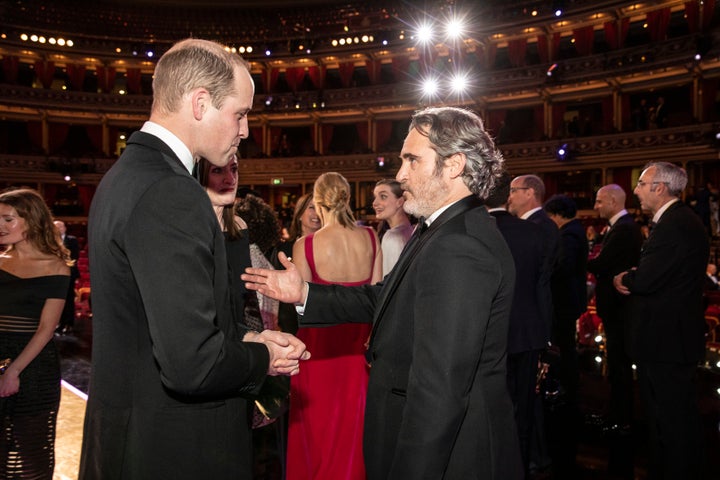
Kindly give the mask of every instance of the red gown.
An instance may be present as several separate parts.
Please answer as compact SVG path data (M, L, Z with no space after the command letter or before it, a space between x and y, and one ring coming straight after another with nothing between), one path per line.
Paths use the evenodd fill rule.
M330 327L316 328L299 328L297 335L305 344L312 355L311 359L303 363L300 374L291 378L291 389L287 457L287 478L294 480L362 480L366 479L362 447L364 414L369 371L364 354L371 329L371 324L345 324ZM354 282L328 282L317 276L312 247L314 237L311 233L305 243L305 253L312 275L312 283L357 286L371 283L372 275L364 281ZM373 247L373 260L377 248L373 232L368 228Z

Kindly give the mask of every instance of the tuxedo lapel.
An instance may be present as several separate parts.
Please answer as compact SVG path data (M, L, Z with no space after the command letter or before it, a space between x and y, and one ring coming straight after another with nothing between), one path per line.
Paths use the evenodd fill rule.
M373 327L370 342L370 346L372 346L372 341L378 329L388 304L394 293L397 289L412 263L421 252L423 248L447 221L472 209L482 205L481 201L475 196L468 196L455 203L445 211L428 227L426 231L404 250L398 262L389 275L380 293L377 303L373 320Z

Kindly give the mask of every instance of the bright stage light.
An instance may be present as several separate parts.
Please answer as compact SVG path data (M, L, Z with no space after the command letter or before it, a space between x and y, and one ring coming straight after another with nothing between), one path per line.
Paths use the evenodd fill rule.
M438 94L439 88L439 84L436 78L425 78L422 83L422 91L424 96L428 97L432 97Z
M423 43L428 43L432 41L433 33L431 25L427 24L424 24L419 26L416 34L418 42Z
M455 73L450 79L450 86L453 93L460 94L466 92L469 86L469 82L467 74L463 73Z
M461 19L455 18L451 18L447 23L445 28L446 34L449 39L456 40L461 38L465 33L466 28L464 23Z

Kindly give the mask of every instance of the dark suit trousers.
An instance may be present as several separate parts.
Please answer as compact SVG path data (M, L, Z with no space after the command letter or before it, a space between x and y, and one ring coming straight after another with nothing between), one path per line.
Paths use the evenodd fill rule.
M534 413L536 397L535 388L540 350L533 350L508 355L508 365L507 370L509 394L513 403L514 413L518 431L521 455L526 476L527 478L529 467L529 453L530 443L534 421Z
M638 381L648 424L649 444L648 480L684 479L689 480L700 478L702 457L701 438L702 434L697 394L696 364L683 364L652 362L638 362Z
M632 412L634 399L633 390L633 378L632 363L627 353L625 342L625 329L621 319L608 317L607 319L602 319L606 337L608 372L610 387L609 422L621 426L632 424Z

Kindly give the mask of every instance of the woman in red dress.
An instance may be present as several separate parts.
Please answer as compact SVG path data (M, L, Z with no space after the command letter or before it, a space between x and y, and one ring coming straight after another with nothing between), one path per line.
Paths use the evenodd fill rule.
M312 358L304 364L302 374L291 379L291 392L288 441L287 477L296 480L365 480L362 444L365 401L368 378L368 369L364 355L371 324L346 324L324 328L300 328L297 335L312 353ZM316 283L352 286L375 283L382 278L382 257L376 232L368 227L358 227L349 206L350 190L347 180L341 174L330 172L322 175L316 180L313 195L316 209L323 227L315 233L304 236L297 240L293 249L293 261L305 280Z

